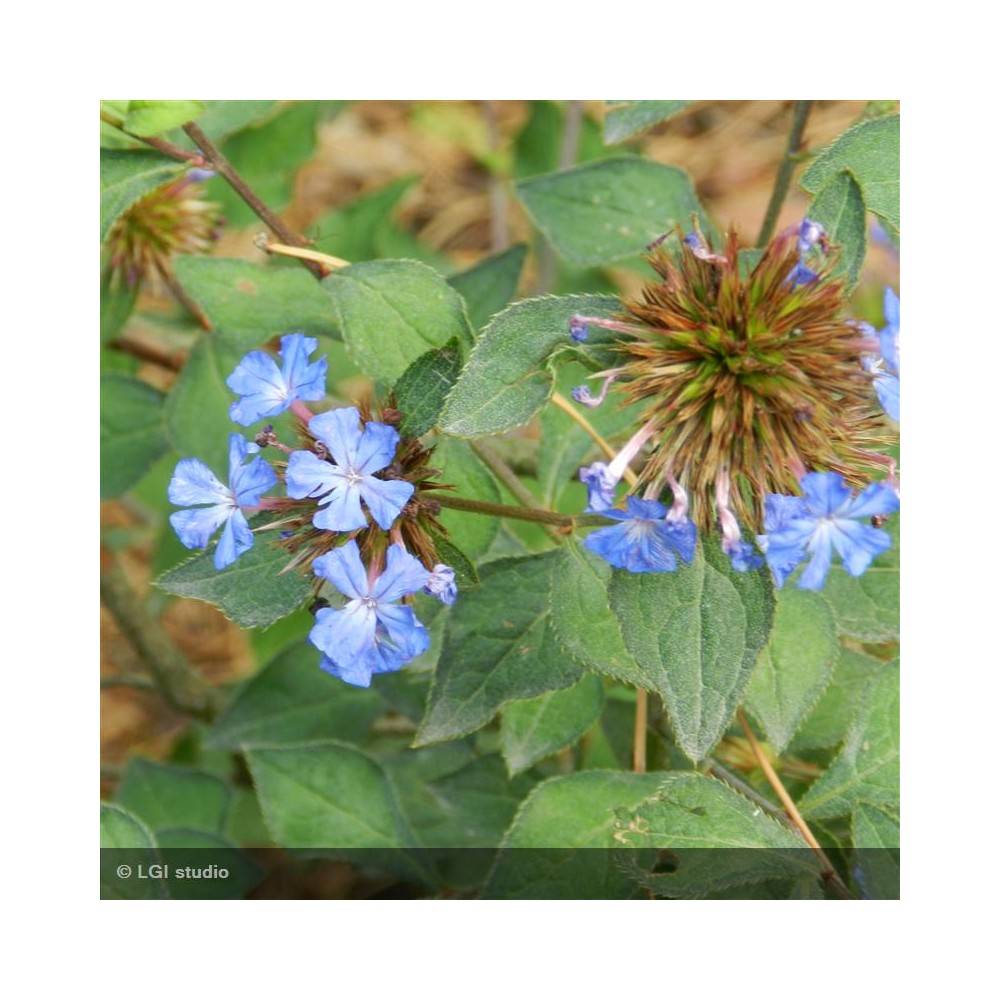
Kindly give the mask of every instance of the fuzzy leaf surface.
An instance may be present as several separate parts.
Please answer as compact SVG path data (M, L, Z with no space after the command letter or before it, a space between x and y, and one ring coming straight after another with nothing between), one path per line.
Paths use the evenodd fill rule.
M312 592L312 583L306 576L296 571L278 575L291 558L286 550L269 544L266 536L256 538L254 547L225 569L216 571L213 562L213 547L161 575L156 582L160 588L175 595L204 601L217 607L230 619L243 627L265 627L288 615L302 605Z
M810 788L798 805L804 817L820 819L846 815L863 803L899 812L899 663L884 667L872 683L861 705L840 753L827 770Z
M486 258L467 270L447 278L448 282L465 300L473 330L477 331L484 327L494 315L502 310L515 296L528 247L520 243L502 252Z
M463 345L471 342L472 334L462 298L433 268L413 260L365 261L333 272L321 284L332 300L341 333L351 355L360 368L372 377L390 383L402 376L409 366L429 349L443 347L456 338Z
M677 225L689 227L692 212L700 216L703 212L690 178L682 169L634 157L617 157L517 182L516 190L530 217L560 255L573 263L584 265L601 265L640 253L655 238Z
M505 703L570 686L579 679L582 669L559 648L548 622L548 602L554 551L538 555L492 561L481 569L481 585L463 596L455 605L446 627L444 642L424 718L414 743L424 745L463 736L485 725Z
M142 820L117 804L102 803L100 813L100 838L101 856L100 899L165 899L168 895L163 879L122 877L116 873L119 863L126 863L131 867L139 864L147 867L161 861L153 833Z
M848 294L856 285L867 250L867 217L861 190L851 173L845 170L834 174L818 192L808 212L808 218L823 225L832 243L839 245L841 254L832 276L844 280Z
M100 237L102 243L116 219L143 196L159 186L180 175L185 169L183 165L172 159L152 150L122 150L101 148L100 153L100 212L101 216Z
M671 117L692 103L691 101L630 101L626 102L615 102L606 112L603 125L604 141L609 144L620 143Z
M763 570L737 573L712 538L700 546L691 565L682 565L677 571L662 573L629 573L620 569L613 572L608 591L611 607L620 624L624 641L646 679L642 686L661 694L669 711L671 727L682 750L695 762L704 758L725 732L742 697L757 659L771 632L775 602L770 575Z
M804 718L817 703L830 680L839 649L833 616L826 602L817 593L795 589L785 589L777 593L773 630L767 644L761 653L747 689L746 705L763 727L769 741L779 754L788 746Z
M155 831L172 827L182 827L193 830L217 833L222 831L231 802L231 791L223 781L213 775L188 768L168 765L135 757L130 760L125 776L116 796L117 803L131 812Z
M144 137L153 136L179 126L198 117L204 110L203 102L197 101L164 100L160 101L130 101L124 123L124 129L132 134Z
M365 738L374 719L386 706L374 690L349 686L319 668L320 652L304 639L283 650L243 687L221 715L216 719L207 735L206 744L213 749L234 750L247 743L285 744L315 739L335 739L344 743L359 743Z
M861 804L852 815L852 834L853 844L856 849L856 863L852 870L856 880L865 898L886 899L898 899L900 895L900 827L898 819L873 806Z
M535 698L510 702L504 707L501 725L501 741L502 753L509 773L513 775L525 771L538 761L576 742L600 716L604 701L603 683L596 674L587 673L571 686L562 690L547 692Z
M896 114L870 120L849 128L816 158L801 179L802 186L812 194L818 194L840 170L850 171L860 187L866 208L887 222L898 232L900 225L900 116Z
M434 467L441 470L440 481L454 486L458 495L493 502L501 502L501 496L496 480L471 449L466 441L444 438L438 440L431 461ZM484 555L496 538L500 528L500 520L494 517L462 511L443 509L437 519L448 531L448 538L452 544L473 559Z
M553 375L546 363L556 349L570 347L569 320L575 314L610 316L620 308L618 300L608 296L573 295L530 299L516 303L494 317L479 336L460 375L446 402L441 421L442 431L459 437L472 438L499 433L523 425L545 404L553 389Z
M428 351L420 356L407 368L394 387L397 407L404 416L398 428L403 436L419 437L428 432L437 421L448 393L456 380L462 363L462 357L458 340L454 339L443 347Z

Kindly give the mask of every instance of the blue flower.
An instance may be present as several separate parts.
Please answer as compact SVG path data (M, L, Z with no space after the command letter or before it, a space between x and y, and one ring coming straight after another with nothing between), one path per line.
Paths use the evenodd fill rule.
M591 465L579 468L579 478L588 488L588 503L585 510L589 512L602 512L613 506L615 490L620 479L611 472L606 464L602 462L596 462Z
M889 371L898 375L900 368L899 341L899 324L900 300L891 287L886 287L884 291L883 307L886 326L879 332L880 346L881 353Z
M745 572L758 569L764 564L764 559L749 542L740 539L734 542L723 542L723 550L730 559L733 569L739 572Z
M569 329L570 335L573 340L579 342L585 342L589 335L587 323L579 317L574 316L570 318Z
M887 532L855 520L890 514L899 509L899 499L893 488L884 482L870 485L857 496L852 495L842 476L833 472L807 473L801 480L804 497L790 497L772 494L765 501L765 535L757 537L779 588L791 571L809 554L809 562L798 583L801 589L817 590L822 587L831 565L834 550L839 555L847 572L857 577L866 570L874 557L890 547L891 539Z
M315 560L314 572L351 600L341 609L323 608L318 611L308 639L324 653L320 666L353 686L368 687L374 674L395 671L427 649L430 643L429 633L409 606L394 603L406 595L416 593L427 585L431 574L399 544L389 546L385 571L373 581L369 579L356 542L352 540Z
M230 406L230 417L234 422L247 426L261 419L278 415L298 400L318 401L324 397L327 362L325 356L310 364L307 357L318 347L318 340L299 334L282 336L280 352L282 364L281 371L272 356L262 351L253 351L246 355L226 381L227 386L242 397Z
M827 239L826 231L822 225L805 217L800 226L798 240L798 251L801 256L806 254L816 245L825 246Z
M377 479L373 474L385 468L392 462L399 439L399 433L389 425L371 421L360 428L360 412L354 407L333 410L313 417L309 424L310 433L324 444L335 464L320 458L313 451L296 451L290 455L286 473L287 494L292 498L318 497L321 506L313 518L313 524L320 529L343 531L365 528L369 524L360 504L363 499L375 522L385 530L389 529L414 491L414 486L406 481Z
M690 520L666 521L667 510L660 502L627 496L627 511L608 509L599 511L605 516L624 523L594 531L585 538L585 546L615 567L635 572L663 572L676 569L676 553L688 564L693 559L696 541L696 528Z
M259 504L261 495L277 483L278 479L271 467L258 455L247 465L242 464L246 457L259 451L257 446L246 442L240 434L230 435L229 460L229 487L224 486L204 463L194 458L183 459L177 464L168 489L169 501L178 505L210 504L210 506L178 511L171 514L169 519L182 543L189 549L205 547L212 535L221 525L225 526L215 551L214 566L220 570L231 564L253 546L253 536L241 507L252 507Z
M449 605L453 604L457 597L458 589L455 583L455 571L450 567L443 564L436 564L424 588L424 592L432 596L438 597L442 603Z

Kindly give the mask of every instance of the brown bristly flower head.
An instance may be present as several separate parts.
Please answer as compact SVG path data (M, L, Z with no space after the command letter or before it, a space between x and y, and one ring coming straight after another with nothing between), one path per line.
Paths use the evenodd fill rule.
M843 316L844 283L831 277L838 256L834 249L816 275L801 264L796 228L778 235L751 269L740 261L737 237L729 235L722 253L713 252L698 233L680 239L680 254L671 254L660 241L646 258L661 280L646 284L638 298L625 300L617 329L628 329L613 348L623 359L614 376L627 401L649 403L644 415L651 450L639 479L656 496L665 482L676 481L690 496L692 520L706 530L721 516L727 493L730 510L744 524L761 531L764 498L768 493L795 494L804 471L834 471L858 487L870 481L873 470L884 471L885 459L874 451L892 438L860 356L878 350L857 325Z
M218 205L205 200L202 186L186 175L155 189L140 199L116 220L107 237L106 248L112 283L133 288L139 281L147 281L152 291L158 291L171 272L171 258L178 254L207 254L221 232L223 221Z

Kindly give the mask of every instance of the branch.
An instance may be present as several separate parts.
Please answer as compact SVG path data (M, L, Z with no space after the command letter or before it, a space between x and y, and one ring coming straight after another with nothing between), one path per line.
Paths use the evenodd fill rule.
M101 577L101 599L127 639L148 666L157 686L172 706L179 711L204 719L211 719L217 712L219 705L219 694L197 673L132 588L120 567L115 562Z
M445 493L430 492L425 490L424 493L446 508L499 517L515 519L545 524L555 525L570 529L583 526L606 525L612 523L612 519L607 518L600 514L567 515L543 509L536 509L469 499Z
M756 245L761 248L772 238L779 214L787 194L798 157L804 131L811 107L813 101L796 101L794 108L792 125L786 149L775 179L775 184Z

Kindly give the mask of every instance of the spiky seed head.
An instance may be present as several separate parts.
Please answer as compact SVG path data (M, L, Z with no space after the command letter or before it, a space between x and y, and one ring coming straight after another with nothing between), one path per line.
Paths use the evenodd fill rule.
M867 483L878 466L869 450L887 444L891 437L868 376L859 362L867 347L858 326L843 317L844 285L830 276L837 257L834 250L814 282L795 284L789 277L799 264L796 230L788 230L773 241L753 269L741 267L737 237L730 234L723 254L697 255L682 241L676 257L658 244L646 258L661 280L647 284L637 299L624 300L625 320L636 327L634 337L620 339L616 349L624 356L619 383L629 402L647 401L646 420L654 422L653 451L641 474L641 482L654 483L673 473L690 492L693 519L706 531L713 523L712 485L728 471L731 483L730 506L741 522L762 531L763 501L767 493L795 494L802 470L836 471L857 487Z

